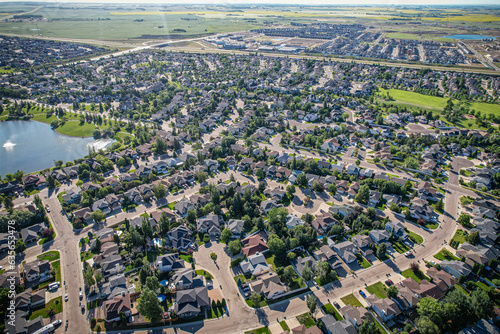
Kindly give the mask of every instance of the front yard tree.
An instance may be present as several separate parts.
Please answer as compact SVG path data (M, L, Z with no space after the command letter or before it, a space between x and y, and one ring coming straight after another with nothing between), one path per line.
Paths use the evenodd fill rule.
M92 212L91 216L96 223L98 223L104 220L105 220L106 216L107 215L100 210L98 209L93 212Z
M235 241L230 241L228 245L228 249L229 251L232 255L236 255L240 253L241 251L241 245L239 240L233 240Z
M317 304L317 297L313 294L312 294L308 296L306 303L310 311L310 312L314 314L316 310Z
M18 254L24 252L25 249L26 251L26 245L23 240L19 239L18 239L15 244L15 246L14 250L16 254Z
M252 302L254 307L257 308L258 308L261 300L261 295L258 293L253 292L250 296L249 298Z
M316 262L315 273L318 278L322 283L326 281L330 272L330 266L328 262L324 261L318 261L317 264Z
M146 287L142 292L138 304L138 310L140 314L147 318L153 323L155 323L162 319L162 315L163 311L160 305L159 301L155 292L151 290Z
M225 228L221 233L221 241L227 244L232 236L233 236L233 234L230 229Z
M153 192L156 198L159 199L165 197L166 193L166 187L161 184L155 184L153 187Z
M377 250L377 257L379 258L383 258L385 256L387 249L387 248L386 244L382 243Z
M398 295L398 291L396 287L397 286L391 285L387 290L387 294L388 298L394 298Z
M297 185L302 188L306 188L308 184L308 181L306 176L305 173L301 173L297 176L296 183Z
M312 277L312 272L309 266L309 263L306 262L301 273L302 276L304 280L309 281Z
M207 174L205 172L201 171L199 171L196 175L198 182L201 183L205 182L205 181L207 178Z
M365 184L360 187L358 192L355 197L356 202L363 204L367 204L370 195L369 194L369 186Z
M255 173L256 177L259 179L264 179L265 176L263 171L262 168L258 168Z
M296 191L296 187L293 185L288 185L286 189L286 192L289 198L292 198L294 195Z

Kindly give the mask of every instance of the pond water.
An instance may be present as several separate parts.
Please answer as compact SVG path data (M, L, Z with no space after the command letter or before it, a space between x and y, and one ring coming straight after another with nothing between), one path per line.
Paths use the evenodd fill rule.
M491 39L495 39L496 38L491 36L477 35L465 35L458 34L454 35L442 36L443 38L454 39L473 40Z
M79 158L82 158L87 155L90 147L95 147L96 150L103 148L115 141L111 139L106 139L96 140L90 136L85 138L65 136L56 132L51 129L50 125L34 121L6 121L0 123L0 175L4 176L8 173L13 173L18 170L24 170L25 174L55 166L53 161L58 160L65 162Z

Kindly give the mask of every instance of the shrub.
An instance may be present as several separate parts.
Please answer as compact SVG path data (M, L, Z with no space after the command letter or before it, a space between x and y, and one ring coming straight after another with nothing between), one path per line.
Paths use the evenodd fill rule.
M91 329L94 329L97 323L96 319L94 318L92 318L91 321Z

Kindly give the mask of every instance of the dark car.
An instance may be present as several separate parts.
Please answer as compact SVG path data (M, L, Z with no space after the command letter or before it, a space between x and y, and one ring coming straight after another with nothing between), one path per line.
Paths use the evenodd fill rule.
M359 290L359 294L364 298L366 298L366 294L361 290Z

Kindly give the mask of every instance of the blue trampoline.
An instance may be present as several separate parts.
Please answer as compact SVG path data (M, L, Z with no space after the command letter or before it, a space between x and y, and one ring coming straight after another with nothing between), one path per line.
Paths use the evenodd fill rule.
M168 284L168 280L162 280L161 282L160 280L160 284L163 286L167 286Z
M158 299L160 303L163 302L166 298L166 296L162 294L159 294L158 297Z

